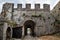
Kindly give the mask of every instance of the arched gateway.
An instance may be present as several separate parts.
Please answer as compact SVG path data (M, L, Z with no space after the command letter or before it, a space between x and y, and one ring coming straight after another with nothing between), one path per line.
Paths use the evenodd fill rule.
M25 20L24 27L24 35L27 35L27 29L30 28L31 32L30 36L31 34L31 36L35 36L34 32L35 22L31 20L27 20L26 22Z

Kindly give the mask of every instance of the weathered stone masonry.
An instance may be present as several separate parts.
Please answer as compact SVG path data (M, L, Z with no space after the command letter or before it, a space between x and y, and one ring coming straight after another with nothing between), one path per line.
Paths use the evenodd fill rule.
M12 20L16 22L18 25L23 26L22 29L22 33L23 37L25 34L24 33L24 28L27 26L24 26L24 23L29 20L33 21L34 23L35 21L34 31L33 29L34 33L35 35L36 33L36 36L44 35L53 33L54 31L53 27L54 29L53 25L51 25L55 20L54 19L50 14L50 5L48 4L43 4L43 9L40 8L40 4L35 4L35 8L33 9L31 9L31 4L26 4L26 8L22 8L22 4L17 4L17 8L14 8L14 4L12 3L5 3L3 6L2 13L3 17L5 13L7 15L5 17L9 19L7 20ZM29 23L29 25L30 25L30 24Z

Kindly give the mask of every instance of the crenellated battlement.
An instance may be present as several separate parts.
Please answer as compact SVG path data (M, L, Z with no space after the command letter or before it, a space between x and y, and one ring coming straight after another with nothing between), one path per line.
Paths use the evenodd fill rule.
M21 9L19 10L26 9L31 10L31 4L26 4L26 8L22 8L22 4L17 4L17 9ZM13 8L14 8L14 3L5 3L3 6L3 8L7 9L5 8L9 9L6 7ZM46 11L50 11L50 5L48 4L43 4L43 10ZM35 8L34 6L34 10L41 10L40 5L41 4L34 4Z
M35 4L35 9L40 9L40 4Z
M19 9L22 9L22 4L17 4L17 8Z
M26 9L31 9L31 4L26 4Z

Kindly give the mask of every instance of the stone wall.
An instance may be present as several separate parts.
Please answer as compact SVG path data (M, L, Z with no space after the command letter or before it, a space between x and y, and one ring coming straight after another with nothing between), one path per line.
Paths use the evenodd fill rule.
M25 21L27 21L27 20L33 20L36 23L35 30L34 30L36 34L37 35L51 34L52 32L54 32L53 25L51 25L54 22L54 18L50 15L50 5L49 4L45 4L43 5L43 9L40 8L40 4L35 4L35 9L31 9L31 4L26 4L26 8L22 8L22 4L19 4L17 5L18 8L13 8L13 4L7 3L6 4L5 3L3 7L5 7L3 8L4 11L4 8L8 9L9 13L11 13L11 16L8 17L12 17L14 22L15 21L17 24L19 24L20 26L24 26L23 24L24 24ZM9 11L9 10L12 10L12 11ZM8 5L8 8L7 5ZM14 15L12 16L12 15ZM32 16L32 15L34 15ZM13 10L12 9L13 9ZM8 14L9 15L9 14ZM12 19L11 19L12 20ZM40 30L40 31L39 31Z
M0 24L0 40L3 40L3 24Z

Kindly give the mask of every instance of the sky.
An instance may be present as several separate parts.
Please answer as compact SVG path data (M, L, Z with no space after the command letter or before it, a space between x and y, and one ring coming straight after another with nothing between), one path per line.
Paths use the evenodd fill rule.
M59 0L0 0L0 13L2 11L2 7L4 3L8 2L9 3L14 3L14 7L16 8L18 3L22 3L24 8L26 3L31 3L33 5L30 7L34 8L34 4L36 3L40 3L41 7L42 8L43 8L43 4L50 4L50 9L52 10L54 6L58 3Z

